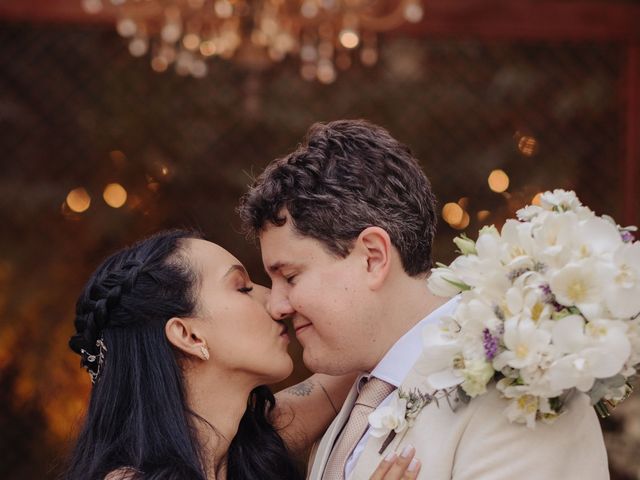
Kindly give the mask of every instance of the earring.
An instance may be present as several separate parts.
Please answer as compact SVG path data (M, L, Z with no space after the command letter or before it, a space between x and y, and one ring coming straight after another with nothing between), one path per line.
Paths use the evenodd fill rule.
M203 345L200 346L202 356L205 361L208 360L209 360L210 356L207 347Z

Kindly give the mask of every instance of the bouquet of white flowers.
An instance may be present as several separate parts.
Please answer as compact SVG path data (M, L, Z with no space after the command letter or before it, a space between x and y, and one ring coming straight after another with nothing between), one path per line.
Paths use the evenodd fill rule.
M509 420L535 427L536 420L551 422L562 412L568 398L575 391L587 393L600 415L608 415L608 406L614 406L630 393L629 379L635 375L640 361L640 242L634 240L635 227L620 228L610 217L596 215L570 191L556 190L542 194L539 206L527 206L517 212L518 220L508 219L500 232L494 226L482 228L475 242L463 235L454 240L461 253L450 265L433 269L427 284L436 295L450 297L460 294L460 301L453 314L444 318L442 323L425 328L425 373L429 387L435 390L458 388L459 396L467 399L485 393L489 382L497 379L496 387L509 402L505 412Z

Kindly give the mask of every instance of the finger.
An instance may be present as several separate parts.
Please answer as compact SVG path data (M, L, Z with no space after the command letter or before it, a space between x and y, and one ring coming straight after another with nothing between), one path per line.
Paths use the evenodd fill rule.
M387 473L383 478L385 480L398 480L403 479L406 472L415 454L415 449L412 445L407 445L403 450L401 454L398 456L393 464L389 469Z
M419 473L421 467L421 463L417 458L413 458L410 462L402 478L404 480L415 480Z
M385 476L394 463L398 455L394 452L391 452L381 461L376 470L375 470L369 480L389 480Z

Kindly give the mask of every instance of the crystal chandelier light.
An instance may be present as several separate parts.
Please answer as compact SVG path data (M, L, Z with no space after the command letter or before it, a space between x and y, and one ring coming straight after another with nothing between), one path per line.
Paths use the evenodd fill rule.
M82 0L84 9L89 13L97 13L106 8L116 9L118 34L129 40L129 52L138 58L150 52L152 70L162 72L173 66L178 74L204 77L207 73L207 58L214 57L236 60L259 70L292 55L300 58L300 73L304 79L332 83L336 78L338 69L347 70L357 57L366 66L374 65L378 60L377 38L379 33L392 30L407 22L419 22L423 16L422 0Z

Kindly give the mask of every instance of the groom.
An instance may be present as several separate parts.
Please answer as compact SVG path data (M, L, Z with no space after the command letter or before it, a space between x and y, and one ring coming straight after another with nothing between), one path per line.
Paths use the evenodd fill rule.
M426 279L432 266L432 247L436 223L436 203L429 181L408 148L398 142L384 129L363 121L344 120L312 125L303 143L292 153L271 163L242 199L239 211L246 229L259 237L264 265L272 281L270 308L274 318L292 318L296 334L304 348L303 359L309 370L336 375L361 372L339 414L313 452L308 476L312 480L368 480L381 459L394 452L400 455L414 450L422 465L418 478L426 480L570 480L600 480L609 478L606 454L598 421L585 395L576 394L568 406L568 412L551 425L541 423L533 430L522 425L509 423L503 412L507 405L494 389L464 405L454 395L429 404L421 411L412 427L394 437L373 435L366 420L370 412L390 402L393 391L400 387L405 392L422 384L419 369L414 368L422 354L422 334L424 327L453 312L457 301L436 297L427 290Z

